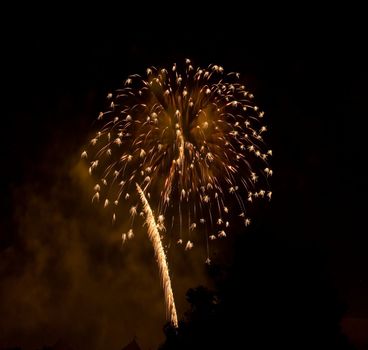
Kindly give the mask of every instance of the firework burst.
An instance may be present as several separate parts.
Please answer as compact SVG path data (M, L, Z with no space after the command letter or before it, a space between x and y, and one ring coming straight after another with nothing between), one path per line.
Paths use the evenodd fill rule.
M105 207L112 207L112 221L117 221L121 202L128 207L131 227L122 236L123 242L133 237L136 216L146 217L145 204L152 208L152 217L159 233L168 246L173 242L183 245L187 250L192 249L196 236L204 237L207 249L206 263L210 262L209 249L211 241L225 237L233 221L241 219L245 226L250 224L248 205L259 198L272 199L267 180L273 174L268 161L273 152L266 148L263 137L268 128L261 123L264 114L253 101L254 97L241 82L238 72L226 74L220 65L209 65L206 69L195 68L188 58L182 66L173 65L170 69L148 68L144 77L136 74L128 77L121 88L107 95L109 107L97 117L102 126L90 142L90 147L82 153L82 158L88 158L90 162L89 173L95 173L98 179L92 201L101 201ZM143 193L146 203L142 198Z

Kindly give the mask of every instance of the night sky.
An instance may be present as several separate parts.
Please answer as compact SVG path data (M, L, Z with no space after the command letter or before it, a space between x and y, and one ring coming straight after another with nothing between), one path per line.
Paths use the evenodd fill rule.
M59 16L51 10L48 16L10 13L11 24L3 25L1 75L2 91L1 144L0 277L0 347L21 346L25 349L35 349L61 340L76 349L119 349L136 336L143 349L156 348L164 341L163 327L165 322L163 297L151 248L143 231L127 246L121 247L119 226L113 227L101 208L91 205L92 183L80 158L80 153L93 131L93 122L105 105L107 93L118 88L128 74L141 73L150 65L165 66L191 58L195 65L222 64L227 71L238 71L255 96L255 100L265 111L265 119L269 129L268 143L273 150L273 201L268 205L254 207L253 224L246 232L242 229L216 250L218 261L236 264L241 272L242 258L247 267L243 271L253 271L248 282L261 281L259 288L267 288L268 304L277 303L281 294L287 311L311 298L311 289L317 296L322 285L328 285L331 290L325 300L335 300L342 309L341 323L344 331L362 350L368 342L368 280L368 243L366 211L366 141L367 61L363 25L356 13L337 16L323 14L301 21L299 13L276 19L266 29L261 13L243 15L230 8L222 13L208 14L202 22L190 16L165 22L164 14L156 24L147 9L146 18L124 12L91 17L84 14ZM188 289L202 285L215 288L203 262L201 247L188 253L178 250L170 251L169 257L179 317L189 308L184 295ZM324 306L316 302L316 320Z

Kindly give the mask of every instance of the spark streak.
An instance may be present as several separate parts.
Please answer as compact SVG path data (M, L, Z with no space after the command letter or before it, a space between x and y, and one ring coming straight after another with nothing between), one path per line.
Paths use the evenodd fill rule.
M148 229L148 235L154 249L156 260L158 264L163 287L164 291L167 311L170 317L171 322L174 327L178 327L177 313L176 311L174 299L166 256L162 244L160 236L152 210L141 187L136 183L136 187L143 205L143 209L146 215L145 221L146 221Z

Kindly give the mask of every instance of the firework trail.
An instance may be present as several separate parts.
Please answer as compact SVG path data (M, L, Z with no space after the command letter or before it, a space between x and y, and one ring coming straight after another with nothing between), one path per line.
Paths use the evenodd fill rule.
M109 107L97 117L103 125L90 142L90 148L82 153L82 157L90 160L89 173L95 173L99 180L94 187L95 191L92 202L102 200L104 207L111 210L112 222L116 222L119 205L127 207L130 215L130 229L122 235L122 242L132 238L137 216L145 217L164 283L166 298L172 298L172 292L165 289L169 280L165 253L163 247L168 248L174 242L182 245L189 251L202 236L206 246L206 262L210 263L210 242L226 236L231 222L240 219L247 227L250 223L247 206L259 198L271 198L272 193L269 189L268 179L273 173L267 162L273 151L265 147L263 136L267 129L261 122L264 114L253 101L254 97L240 81L239 74L233 72L226 74L220 65L210 65L204 69L194 67L188 58L181 68L175 64L169 69L148 68L145 77L135 74L128 77L122 87L107 96ZM174 317L174 302L166 299L169 314Z
M159 266L160 275L161 277L165 295L165 299L167 303L167 309L170 316L170 319L174 327L178 327L178 322L173 293L172 290L168 267L165 253L162 244L159 232L158 231L155 219L150 206L142 190L138 184L136 184L137 190L140 196L141 200L143 204L143 209L146 215L146 221L148 228L148 235L154 248L155 254L156 259Z

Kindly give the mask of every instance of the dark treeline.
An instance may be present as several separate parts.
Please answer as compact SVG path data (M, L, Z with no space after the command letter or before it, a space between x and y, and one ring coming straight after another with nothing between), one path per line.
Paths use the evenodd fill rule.
M239 242L235 260L232 266L212 266L208 271L216 282L214 290L201 287L189 290L186 297L191 307L181 322L178 331L169 326L165 327L166 340L159 350L186 349L236 349L240 348L255 349L336 349L343 350L354 349L340 329L340 321L346 310L344 304L340 301L330 280L323 256L323 251L312 244L306 244L276 241L262 242L258 239L247 238Z

